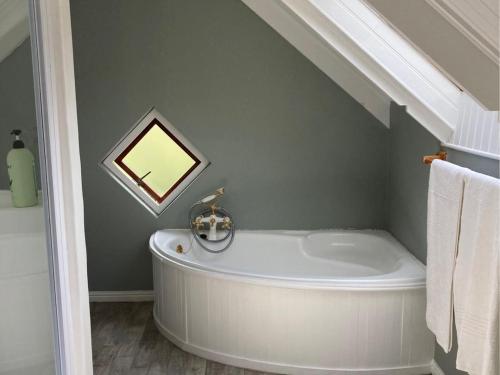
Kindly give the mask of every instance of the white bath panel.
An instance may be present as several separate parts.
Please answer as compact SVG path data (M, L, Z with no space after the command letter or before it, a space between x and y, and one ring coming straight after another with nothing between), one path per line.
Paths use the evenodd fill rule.
M186 307L184 299L184 278L180 271L173 269L168 273L163 272L155 266L154 276L156 284L157 283L165 286L161 293L155 292L155 306L154 310L156 314L161 315L165 317L164 324L170 328L172 334L176 335L179 339L186 340L187 336L186 335L185 312Z

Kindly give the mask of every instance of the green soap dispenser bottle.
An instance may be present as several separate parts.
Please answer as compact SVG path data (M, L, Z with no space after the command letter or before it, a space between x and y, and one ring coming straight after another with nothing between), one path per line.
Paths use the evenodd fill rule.
M7 161L8 173L10 181L10 185L13 207L28 207L38 205L38 200L36 182L34 155L24 146L24 142L20 138L21 130L14 130L10 133L16 137L12 148L7 155Z

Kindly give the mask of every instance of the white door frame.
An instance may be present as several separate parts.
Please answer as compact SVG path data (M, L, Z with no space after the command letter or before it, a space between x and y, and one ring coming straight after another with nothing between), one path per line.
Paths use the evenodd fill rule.
M56 370L57 375L92 375L92 360L89 303L87 274L83 203L74 75L70 11L69 0L30 0L30 21L38 130L40 149L40 165L46 224L54 315Z

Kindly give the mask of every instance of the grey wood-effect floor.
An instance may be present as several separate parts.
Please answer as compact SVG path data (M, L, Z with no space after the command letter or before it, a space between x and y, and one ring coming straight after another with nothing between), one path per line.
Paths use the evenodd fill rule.
M204 359L186 352L177 347L161 335L154 324L152 313L153 304L149 302L142 302L138 303L91 303L90 307L91 315L94 375L167 375L179 375L183 374L198 375L271 375L269 374L225 365Z

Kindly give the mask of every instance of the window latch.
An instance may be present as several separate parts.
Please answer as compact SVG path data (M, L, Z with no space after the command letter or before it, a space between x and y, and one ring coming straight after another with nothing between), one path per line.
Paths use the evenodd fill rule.
M148 172L143 176L136 181L138 186L143 186L144 184L143 180L152 172L150 171Z

